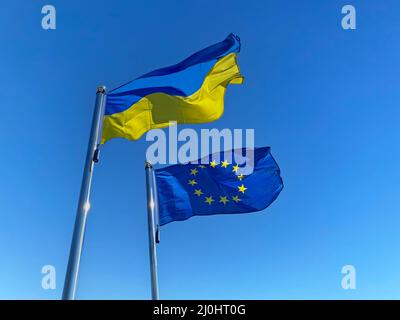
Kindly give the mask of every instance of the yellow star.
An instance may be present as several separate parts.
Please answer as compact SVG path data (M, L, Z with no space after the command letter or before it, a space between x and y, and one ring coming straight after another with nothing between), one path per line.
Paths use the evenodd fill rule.
M232 171L236 173L237 173L237 172L239 168L238 164L237 166L236 164L234 167L233 165L233 170Z
M245 190L247 190L247 189L243 184L240 186L238 186L239 192L242 192L244 195Z
M193 180L189 180L188 183L189 184L192 186L196 185L197 183L194 179Z
M237 196L233 196L232 199L234 201L237 203L241 201L241 199Z
M228 201L229 203L229 201L226 196L220 196L220 198L219 202L222 202L225 206Z
M210 206L214 200L215 201L212 197L213 196L209 196L208 198L207 196L205 202L209 204Z
M204 165L199 165L198 167L203 169L207 166Z
M214 168L218 165L217 164L214 160L211 162L210 161L210 165L213 169Z
M244 177L244 175L242 174L238 175L237 178L241 181Z
M195 167L194 169L189 170L191 171L190 174L191 175L197 176L195 175L199 172L198 171Z
M201 189L195 189L195 190L194 194L200 197L203 193Z
M225 168L227 168L229 165L228 161L224 160L223 162L222 160L221 166Z

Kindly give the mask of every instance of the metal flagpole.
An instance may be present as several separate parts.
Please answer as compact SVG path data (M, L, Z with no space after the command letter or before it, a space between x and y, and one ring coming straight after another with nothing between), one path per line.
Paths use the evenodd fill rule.
M96 99L89 141L87 151L78 205L70 252L63 290L62 297L63 300L74 300L76 291L80 262L84 239L86 221L90 206L89 200L94 162L98 162L98 156L99 150L98 148L101 137L102 126L104 114L104 110L106 94L106 87L102 86L98 86L96 92Z
M158 226L156 226L157 217L158 213L157 194L154 171L153 167L150 162L145 161L146 181L147 204L148 218L148 224L149 246L150 266L151 280L151 284L152 300L159 300L158 289L157 262L156 248L156 244L158 241Z

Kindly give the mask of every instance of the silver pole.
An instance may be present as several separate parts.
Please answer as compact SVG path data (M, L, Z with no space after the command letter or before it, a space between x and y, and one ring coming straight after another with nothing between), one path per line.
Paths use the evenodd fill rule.
M98 158L98 148L101 137L101 131L103 119L106 94L106 87L102 86L98 86L96 92L96 99L89 141L87 151L78 205L70 252L63 290L62 297L63 300L74 300L76 292L80 262L83 246L86 222L88 213L90 208L90 203L89 201L94 161L97 162Z
M146 181L147 204L148 218L148 224L149 246L150 266L151 280L151 284L152 300L159 300L158 289L157 262L156 247L156 225L155 218L158 212L157 203L157 192L155 184L155 179L154 170L151 163L145 161Z

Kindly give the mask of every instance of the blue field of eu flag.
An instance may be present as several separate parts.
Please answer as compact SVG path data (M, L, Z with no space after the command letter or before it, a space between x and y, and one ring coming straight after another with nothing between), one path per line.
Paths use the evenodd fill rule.
M248 213L262 210L269 206L277 197L283 188L283 184L279 168L271 154L269 147L254 148L254 158L249 169L249 162L242 164L231 163L223 158L226 151L221 153L217 158L214 154L210 156L210 163L198 160L198 164L178 164L155 170L157 188L158 192L159 216L159 224L164 225L173 221L182 221L196 215L204 216L218 214ZM231 150L244 155L249 153L247 149ZM221 159L220 163L211 159Z

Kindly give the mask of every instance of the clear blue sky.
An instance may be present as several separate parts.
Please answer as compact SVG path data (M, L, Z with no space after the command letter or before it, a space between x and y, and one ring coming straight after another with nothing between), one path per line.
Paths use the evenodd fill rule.
M195 128L255 128L256 146L269 145L282 171L285 187L278 200L262 213L242 215L199 217L165 226L162 230L162 241L158 248L160 295L164 299L209 298L318 299L400 298L399 224L400 160L399 137L400 4L396 1L350 1L357 9L357 30L346 31L341 28L341 9L348 1L140 1L20 1L10 1L0 12L1 60L0 87L1 106L0 209L0 298L22 298L57 299L61 297L93 107L96 85L104 84L111 89L153 69L175 63L197 50L223 39L232 31L243 40L239 63L246 80L244 85L229 87L224 117L212 124L191 126ZM150 297L145 194L144 157L147 144L144 139L134 142L117 139L106 144L95 169L92 198L77 297L81 299L113 298L146 299ZM57 30L47 32L41 28L41 6L52 3L57 8ZM341 288L341 267L347 264L355 265L357 272L357 290L346 291ZM47 264L55 265L57 273L57 290L41 289L41 267Z

